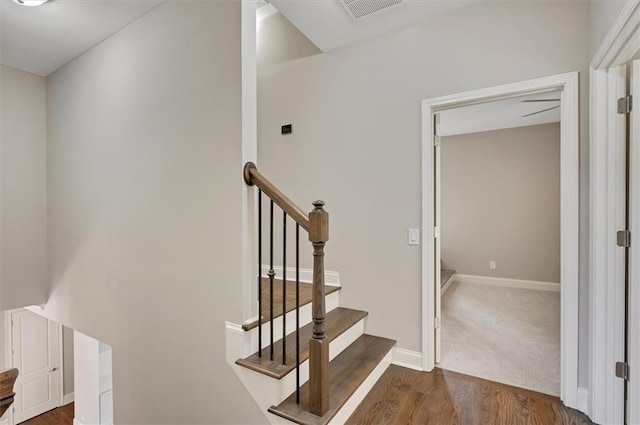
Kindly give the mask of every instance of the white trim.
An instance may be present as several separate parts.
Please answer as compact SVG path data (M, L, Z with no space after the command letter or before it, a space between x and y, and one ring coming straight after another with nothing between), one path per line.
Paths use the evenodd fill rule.
M481 284L486 285L514 288L556 292L561 292L561 284L559 283L526 280L503 278L471 275L457 274L457 273L450 279L456 282L463 283Z
M590 375L589 379L591 418L598 423L622 423L623 382L617 379L611 371L614 363L623 356L624 344L623 328L624 324L624 250L616 246L616 231L624 228L625 201L624 180L626 127L624 116L617 114L616 107L617 98L626 95L626 67L622 66L608 71L590 70L591 101L590 106L590 224L589 293Z
M640 0L627 1L627 2L620 14L593 58L590 65L592 69L606 69L624 64L630 60L640 46L638 42L640 34L637 30L640 25L640 14L638 14Z
M72 392L63 396L63 402L62 406L64 406L74 402L74 392Z
M624 192L624 139L626 131L624 117L617 114L616 98L626 95L626 65L640 47L640 1L634 0L627 3L591 62L590 79L590 196L589 293L590 297L589 321L590 329L590 375L589 382L590 418L597 423L622 423L623 405L623 382L613 375L613 364L623 358L624 342L623 327L624 295L624 251L616 246L615 231L623 229L625 207ZM640 423L640 418L631 414L628 423ZM630 394L631 399L639 397L632 390ZM638 325L630 320L631 327Z
M627 347L629 371L627 406L627 424L640 424L640 406L638 402L640 396L640 251L638 241L638 235L640 235L640 171L640 111L637 107L630 114L630 148L629 167L630 171L629 182L629 229L632 235L632 242L629 252L629 284L628 303L629 307L628 318L628 336ZM636 102L640 97L640 60L634 60L631 65L631 73L630 92Z
M73 425L83 425L82 422L81 422L76 418L74 418L73 421Z
M589 404L590 397L588 388L580 387L578 389L578 398L577 409L586 414L590 416L591 410Z
M56 322L58 330L58 370L57 368L58 378L59 393L58 402L58 407L63 406L64 404L64 349L63 330L63 326L59 323Z
M325 270L325 286L341 287L339 273L335 271L331 271ZM300 282L307 283L313 283L313 269L301 268L299 270ZM295 267L287 267L286 269L288 281L294 280L296 271ZM268 277L269 266L263 264L261 268L261 274L264 279ZM273 269L276 273L277 279L283 275L283 268L280 266L274 266Z
M435 366L434 331L435 313L435 280L434 207L434 183L433 114L439 111L473 103L478 103L526 94L557 90L561 90L561 274L561 398L567 406L576 408L577 404L578 378L578 359L579 239L579 139L578 72L563 74L478 90L422 101L422 227L423 231L422 250L422 330L423 369L430 372Z
M393 351L393 364L415 370L422 371L422 353L397 347Z
M242 168L247 161L257 163L257 72L256 3L252 1L241 1L241 39L242 121ZM238 178L237 183L242 194L242 306L241 317L232 318L241 321L258 315L257 302L258 296L255 278L258 272L257 257L257 192L253 186L248 186L243 179ZM242 169L238 169L238 176L241 176Z
M448 279L444 286L442 286L441 291L441 296L443 296L448 290L454 282L454 280L455 274Z

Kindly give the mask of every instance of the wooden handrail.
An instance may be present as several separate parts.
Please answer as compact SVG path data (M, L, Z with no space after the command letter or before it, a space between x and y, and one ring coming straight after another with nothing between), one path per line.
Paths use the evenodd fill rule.
M309 232L310 222L306 213L294 203L278 189L258 171L256 165L252 162L247 162L244 167L243 175L246 184L250 186L254 185L258 187L304 229Z
M313 246L312 316L313 326L312 338L309 342L309 412L322 417L329 409L329 340L326 336L325 327L326 306L325 295L324 248L329 236L329 214L324 209L324 201L313 201L314 209L307 215L268 180L258 172L255 164L251 162L246 162L243 172L244 180L250 186L255 185L273 201L271 205L270 219L271 245L273 241L273 202L285 211L283 240L286 244L286 215L290 216L297 223L308 232L309 240ZM270 294L270 322L273 326L273 283L275 275L273 268L273 245L270 249L270 269L268 273L271 287ZM260 318L262 313L261 300L262 295L261 276L258 276L259 294L259 340L261 342L261 329L262 325ZM257 233L261 234L261 194L258 198L258 215L259 229ZM259 267L262 267L261 258L261 241L259 237L258 246ZM273 361L273 327L270 334L272 339L270 345L271 361ZM283 274L283 296L286 300L285 287L286 275ZM286 313L283 313L283 323L286 318ZM297 393L299 397L299 381L297 387ZM296 299L296 308L300 307ZM259 341L259 350L263 348ZM285 261L287 254L282 254ZM296 260L296 270L298 270L298 265ZM287 340L283 334L283 341ZM287 327L283 324L283 330Z
M5 412L13 402L15 394L13 390L14 385L19 373L18 369L9 369L11 370L0 371L0 419Z

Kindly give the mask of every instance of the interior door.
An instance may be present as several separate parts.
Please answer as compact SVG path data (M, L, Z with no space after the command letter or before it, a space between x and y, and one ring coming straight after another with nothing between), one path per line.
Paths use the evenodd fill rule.
M630 75L630 90L633 105L630 114L629 138L628 211L628 228L631 233L631 242L628 255L628 277L627 281L626 314L627 320L625 333L627 337L625 360L628 364L629 375L626 384L625 398L626 414L626 423L630 425L640 424L640 361L640 60L631 62Z
M441 266L441 239L440 235L441 223L441 145L439 133L440 131L440 115L435 113L434 118L434 192L435 196L434 209L435 207L434 216L435 236L434 240L435 264L434 264L435 278L435 364L441 362Z
M13 366L21 371L15 386L16 397L14 403L14 423L18 424L57 407L59 403L59 347L58 325L54 322L25 310L21 310L11 313L12 329Z

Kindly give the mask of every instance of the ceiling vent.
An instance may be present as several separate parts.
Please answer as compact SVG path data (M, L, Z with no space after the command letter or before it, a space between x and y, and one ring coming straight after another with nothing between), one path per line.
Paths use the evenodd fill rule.
M358 20L362 18L385 9L387 9L401 4L403 0L338 0L345 8L353 20Z

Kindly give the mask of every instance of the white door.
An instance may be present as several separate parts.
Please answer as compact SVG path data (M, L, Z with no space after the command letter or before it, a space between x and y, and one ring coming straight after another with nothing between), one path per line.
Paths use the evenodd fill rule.
M11 313L12 331L13 367L18 368L20 373L15 386L16 397L14 403L14 423L18 424L57 407L59 403L59 381L60 377L58 348L59 342L58 325L54 322L25 310Z
M435 202L434 221L435 233L434 243L435 261L434 267L435 275L434 277L435 281L435 364L441 362L441 295L441 239L440 235L441 221L441 146L439 132L440 134L440 115L435 113L434 118L434 177L434 186Z
M631 63L630 82L630 90L633 105L630 115L630 122L629 135L630 139L629 156L629 229L631 233L631 245L629 249L629 263L627 329L628 334L626 350L630 376L626 386L628 391L626 407L627 411L627 425L640 425L640 365L640 61L636 60Z

